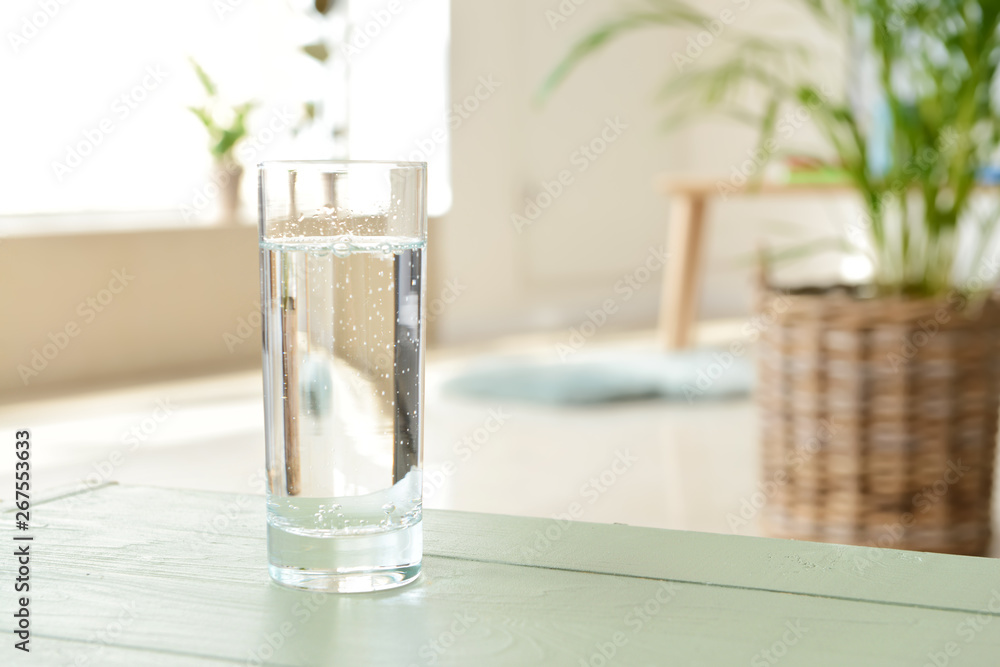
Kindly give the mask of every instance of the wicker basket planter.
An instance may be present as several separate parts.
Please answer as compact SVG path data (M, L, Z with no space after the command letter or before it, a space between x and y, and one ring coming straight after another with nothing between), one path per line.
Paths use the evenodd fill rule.
M765 287L760 294L761 326L758 399L760 405L765 489L769 498L762 511L765 532L778 537L981 556L988 547L991 535L991 510L1000 390L1000 305L996 299L972 305L957 294L938 300L860 299L845 289L784 293Z

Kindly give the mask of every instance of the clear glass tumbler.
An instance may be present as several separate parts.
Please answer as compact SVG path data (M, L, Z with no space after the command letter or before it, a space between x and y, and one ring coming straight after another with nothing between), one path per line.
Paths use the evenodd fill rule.
M267 503L269 569L275 582L296 588L340 592L383 590L410 582L419 574L422 554L422 461L424 272L426 235L426 164L378 162L263 162L259 168L261 281L263 321L263 362L268 486Z

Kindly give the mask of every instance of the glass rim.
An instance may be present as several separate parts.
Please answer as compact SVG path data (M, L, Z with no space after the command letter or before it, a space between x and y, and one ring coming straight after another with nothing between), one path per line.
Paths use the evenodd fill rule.
M427 169L427 162L417 161L371 160L336 159L326 160L286 160L268 160L257 163L257 168L261 170L273 167L290 167L298 165L313 167L360 166L368 165L375 166L392 166L397 168L414 169Z

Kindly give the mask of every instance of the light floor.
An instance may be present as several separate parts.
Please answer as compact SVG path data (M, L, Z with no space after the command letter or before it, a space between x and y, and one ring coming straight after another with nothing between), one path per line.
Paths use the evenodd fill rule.
M756 415L749 399L695 404L649 401L574 408L555 408L496 401L476 401L443 395L441 383L474 355L450 353L432 356L427 365L425 428L425 507L543 517L573 513L578 520L654 527L756 535L754 523L733 529L729 521L757 488ZM33 488L37 490L105 481L250 494L260 493L264 456L261 381L258 373L251 372L89 394L85 396L0 407L0 434L29 427L33 440ZM7 499L13 486L11 466L1 466L0 498ZM134 427L142 438L128 436Z

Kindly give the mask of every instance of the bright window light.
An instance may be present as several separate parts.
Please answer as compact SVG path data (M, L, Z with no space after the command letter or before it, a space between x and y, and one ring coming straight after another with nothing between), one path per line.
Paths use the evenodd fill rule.
M219 204L210 183L215 172L204 128L186 107L202 103L203 92L188 60L192 56L207 70L228 102L258 101L248 123L249 140L236 154L246 170L243 185L244 216L252 220L256 201L254 167L261 159L336 158L328 128L305 125L293 138L290 128L302 122L305 102L337 97L337 67L322 65L301 49L335 27L329 19L317 22L311 0L173 0L168 3L142 3L126 0L91 0L87 2L8 0L0 19L5 41L0 50L0 90L6 91L2 114L4 159L0 163L0 215L21 217L0 220L0 233L23 229L25 214L136 213L135 226L156 218L207 224L218 218ZM342 52L350 59L350 157L357 159L412 159L423 138L446 134L423 159L430 162L432 215L445 211L450 201L447 124L448 1L444 0L351 0L349 15L357 21ZM80 226L92 225L94 214L73 222ZM386 20L387 7L402 7ZM362 46L349 48L352 39Z

